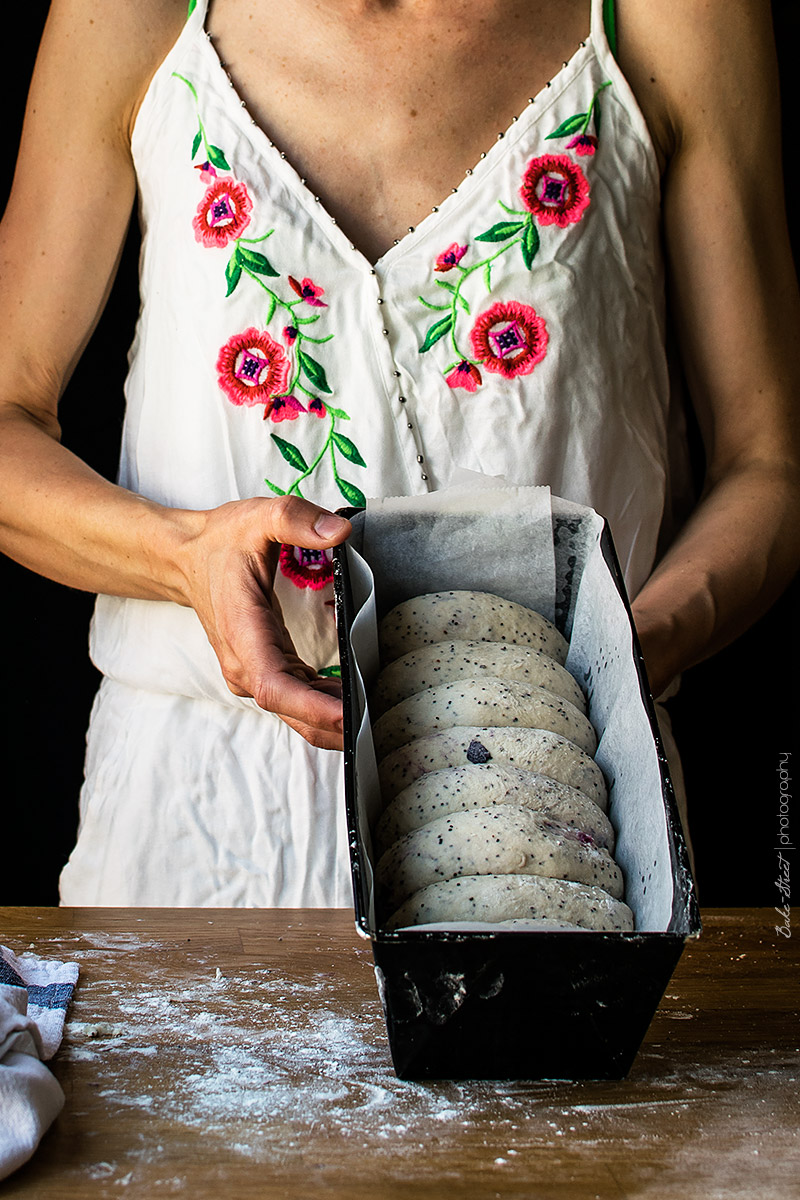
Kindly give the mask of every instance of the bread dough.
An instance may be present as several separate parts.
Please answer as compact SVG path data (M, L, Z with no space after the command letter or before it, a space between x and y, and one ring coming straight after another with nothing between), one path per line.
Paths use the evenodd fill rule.
M605 811L608 805L606 784L601 769L591 757L566 738L547 730L508 728L490 728L470 726L454 728L419 739L390 753L378 764L382 796L386 805L404 789L426 773L473 763L492 762L496 765L515 767L537 772L578 789Z
M417 648L387 666L380 674L370 699L371 712L375 718L404 699L428 688L466 678L476 679L488 676L540 686L569 701L584 714L586 710L586 699L574 677L550 655L530 647L503 642L490 642L454 640Z
M613 852L614 832L609 820L596 803L576 789L538 773L487 763L445 769L425 774L396 797L378 820L373 836L375 852L379 856L401 837L449 813L506 804L533 809L562 823L574 825L589 834L597 844Z
M508 931L521 932L549 932L553 931L588 932L581 927L572 923L551 918L528 918L494 922L473 922L467 921L433 922L415 926L416 929L427 931L468 932L488 932L492 933Z
M577 682L562 668L570 647L558 630L537 612L488 593L452 590L413 598L395 607L378 625L382 670L373 695L373 733L382 792L387 807L373 835L380 856L375 872L378 912L393 914L386 927L452 922L517 923L561 929L634 929L633 913L622 901L624 878L610 854L614 833L605 815L608 788L593 757L598 741Z
M542 688L515 681L488 678L481 680L461 680L431 688L407 698L379 717L372 731L379 759L400 746L431 733L457 726L472 725L548 729L567 738L589 754L593 754L597 745L596 733L589 720L568 701Z
M433 883L461 876L531 874L576 881L601 888L617 899L623 896L622 872L605 849L594 844L588 834L526 808L501 805L443 816L401 838L380 859L376 872L380 908L391 913L412 894Z
M392 609L379 624L379 637L381 661L386 664L421 646L453 639L460 639L528 645L545 652L563 665L568 651L568 642L549 620L525 606L485 592L469 591L447 591L411 598Z
M481 921L494 923L508 920L551 919L578 925L583 929L607 931L632 931L634 927L633 913L628 906L597 887L539 876L513 875L466 876L430 885L415 894L392 915L386 926L388 930L432 922Z

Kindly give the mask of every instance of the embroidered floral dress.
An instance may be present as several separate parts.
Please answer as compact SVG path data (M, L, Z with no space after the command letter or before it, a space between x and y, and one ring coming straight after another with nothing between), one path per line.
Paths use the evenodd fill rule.
M668 494L668 385L656 160L645 122L605 40L601 0L592 0L590 37L427 218L372 264L357 250L240 102L204 29L206 0L200 0L145 96L133 134L143 232L141 314L131 356L120 478L125 486L168 505L205 508L249 496L299 495L334 509L383 495L420 493L447 486L459 468L505 477L515 484L549 483L554 493L592 506L609 519L630 590L636 591L651 569ZM196 616L177 605L99 597L92 635L92 657L106 677L93 720L79 844L61 884L67 902L301 904L349 902L337 755L312 750L277 720L229 693ZM285 545L280 557L277 591L298 651L321 671L338 671L329 556ZM160 828L178 867L124 872L120 865L131 844ZM95 891L81 881L103 875Z

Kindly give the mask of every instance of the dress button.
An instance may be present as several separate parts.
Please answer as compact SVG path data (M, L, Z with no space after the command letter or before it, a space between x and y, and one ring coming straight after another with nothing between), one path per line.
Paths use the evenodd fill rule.
M399 397L398 395L398 400L401 404L405 404L407 400L406 396L401 395Z
M421 474L421 478L423 481L427 481L429 479L428 478L427 474L423 474L425 473Z
M424 460L423 456L421 455L417 455L417 462L421 464Z

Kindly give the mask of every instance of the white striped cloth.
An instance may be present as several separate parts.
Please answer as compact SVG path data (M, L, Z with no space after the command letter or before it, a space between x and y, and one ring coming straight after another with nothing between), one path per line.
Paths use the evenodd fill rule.
M4 946L0 946L0 1178L4 1178L28 1160L38 1147L41 1138L63 1107L65 1093L43 1062L53 1056L60 1045L66 1012L78 977L78 964L43 959L31 953L18 956Z

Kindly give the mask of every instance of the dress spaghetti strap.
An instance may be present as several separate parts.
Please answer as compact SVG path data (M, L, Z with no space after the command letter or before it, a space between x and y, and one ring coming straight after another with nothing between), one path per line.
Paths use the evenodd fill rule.
M200 19L204 25L205 21L206 11L208 7L208 0L188 0L186 19L188 21L195 12L198 7L202 10Z
M615 0L603 0L603 23L609 47L613 56L616 57L617 51L616 25L615 8Z

